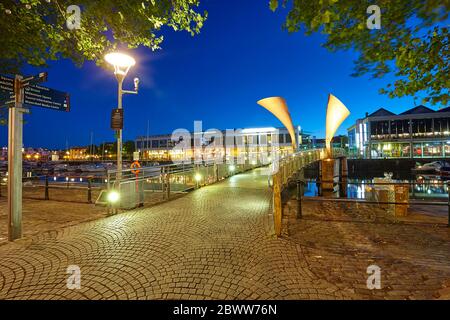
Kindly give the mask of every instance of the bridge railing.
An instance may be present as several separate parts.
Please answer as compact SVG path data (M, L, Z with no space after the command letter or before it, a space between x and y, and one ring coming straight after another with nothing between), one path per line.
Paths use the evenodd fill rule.
M106 184L107 188L99 197L96 203L99 204L108 205L106 195L113 189L120 192L120 208L133 208L142 205L145 201L145 194L153 194L157 193L161 194L161 200L168 200L175 193L184 193L197 188L215 183L236 174L250 170L263 165L262 163L247 163L243 164L221 163L215 163L212 161L199 164L173 164L127 169L122 170L120 181L116 180L117 170L109 170L107 173Z
M328 157L327 153L325 149L315 149L302 151L281 158L277 163L272 164L274 165L272 169L273 201L274 225L276 235L281 236L282 206L281 193L295 175L298 172L303 168L317 161L324 159ZM346 155L345 149L336 148L332 150L331 158L335 158L342 157Z
M309 165L314 162L327 158L326 149L312 149L298 152L294 154L286 156L280 159L278 163L278 169L274 163L272 176L279 175L277 177L281 184L281 188L284 188L288 183L291 178L301 169ZM333 149L331 157L336 158L346 156L345 149L337 148Z

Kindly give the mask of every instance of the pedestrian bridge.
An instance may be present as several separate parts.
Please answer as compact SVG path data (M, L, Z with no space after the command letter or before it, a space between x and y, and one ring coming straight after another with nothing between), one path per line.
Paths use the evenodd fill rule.
M291 181L298 179L297 174L304 168L315 162L320 161L329 157L325 149L313 149L298 152L284 157L267 165L259 164L250 160L244 164L218 164L214 163L182 165L178 164L139 168L138 172L132 169L123 171L121 181L115 181L116 171L108 171L107 180L107 188L97 201L97 205L101 203L108 205L114 212L114 205L111 207L106 201L106 195L113 190L118 190L121 195L121 200L119 206L123 209L131 209L141 206L144 202L144 192L161 192L167 201L175 193L186 192L230 178L230 184L240 187L233 182L244 183L237 174L241 174L260 167L266 167L265 173L266 178L262 186L261 181L245 180L247 184L257 184L261 187L273 189L274 230L277 235L281 236L281 223L282 211L281 194ZM334 149L331 157L337 158L345 155L344 149Z
M41 234L29 241L23 241L0 246L0 299L310 299L314 297L309 289L315 288L318 278L308 268L295 243L287 243L269 235L271 228L272 193L267 186L268 168L264 167L237 174L217 183L197 189L182 197L153 206L126 211L112 216L70 227ZM67 287L68 265L79 268L81 276L81 288L73 291ZM328 282L326 286L315 289L314 294L329 296L327 288L334 285ZM329 297L345 298L340 292Z
M274 228L275 233L277 236L281 236L282 214L282 199L281 194L284 188L286 188L291 181L298 179L298 173L304 168L317 161L333 158L338 158L345 157L345 149L334 149L330 157L325 149L315 149L313 150L301 151L283 158L278 163L273 166L272 180L273 190L273 206ZM330 172L333 177L334 174L333 167Z

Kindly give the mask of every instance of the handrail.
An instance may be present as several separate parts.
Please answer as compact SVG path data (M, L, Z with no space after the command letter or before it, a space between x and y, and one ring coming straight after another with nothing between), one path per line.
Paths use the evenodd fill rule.
M357 185L407 185L411 186L418 185L432 185L441 186L450 185L450 181L428 182L427 181L423 182L368 182L348 181L352 179L348 179L347 181L338 180L340 181L326 180L307 179L303 180L306 182L325 183L346 184Z
M289 181L291 180L295 173L314 162L328 158L327 153L325 149L312 149L298 152L281 158L278 162L274 162L273 172L271 176L272 177L273 195L274 226L276 236L281 236L282 207L281 194L284 187L288 185ZM346 156L345 150L338 148L336 149L332 149L332 157L335 158Z

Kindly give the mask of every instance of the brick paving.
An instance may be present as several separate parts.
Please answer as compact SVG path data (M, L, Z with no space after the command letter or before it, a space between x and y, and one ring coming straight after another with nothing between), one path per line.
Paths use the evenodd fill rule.
M44 200L44 188L40 187L24 187L23 197L23 236L28 237L33 236L39 233L62 228L101 218L107 215L106 208L87 203L87 191L85 190L64 188L50 189L50 200ZM0 245L6 242L8 237L7 232L7 205L6 190L3 188L0 200ZM164 202L162 193L147 192L144 199L145 205L151 205ZM92 195L92 201L96 200L100 192L97 190L93 190ZM172 193L170 198L176 198L181 196L181 194Z
M393 229L368 225L351 224L342 225L306 220L293 224L291 236L278 239L272 236L271 195L263 168L243 174L237 175L218 184L202 188L176 200L147 208L136 210L54 231L0 246L0 299L347 299L370 298L421 298L442 298L443 287L450 274L448 269L449 233L447 229L426 229L420 233L403 225ZM366 290L366 267L373 262L378 263L382 269L382 290ZM65 272L69 265L78 265L81 270L81 289L67 289L66 282L69 275ZM384 237L399 240L389 245L383 244ZM374 230L379 233L379 238L368 238Z
M288 238L297 244L310 269L320 278L333 283L342 291L349 292L363 299L450 299L450 228L446 226L447 216L436 219L425 210L420 218L404 220L408 223L393 223L385 209L364 204L350 204L323 202L303 202L303 219L297 221L290 216ZM369 265L376 265L381 268L382 278L382 290L367 290L366 284L359 281L363 277L367 277L366 270ZM419 215L418 208L411 208L413 215ZM295 201L290 201L289 206L296 207Z

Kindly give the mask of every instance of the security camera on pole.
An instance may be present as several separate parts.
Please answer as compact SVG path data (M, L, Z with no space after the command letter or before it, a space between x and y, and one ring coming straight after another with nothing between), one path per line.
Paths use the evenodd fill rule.
M135 60L131 57L125 54L115 52L117 53L110 53L105 56L105 60L114 67L114 74L118 82L118 108L114 110L111 124L112 129L117 131L117 163L116 184L116 188L119 188L120 182L122 178L122 151L123 145L122 138L123 122L122 99L123 94L138 94L139 78L134 78L134 91L124 90L122 88L124 80L130 68L135 65ZM119 121L114 121L114 116L116 116Z

